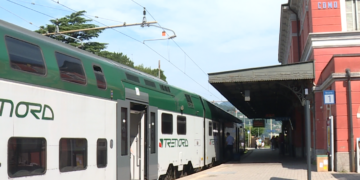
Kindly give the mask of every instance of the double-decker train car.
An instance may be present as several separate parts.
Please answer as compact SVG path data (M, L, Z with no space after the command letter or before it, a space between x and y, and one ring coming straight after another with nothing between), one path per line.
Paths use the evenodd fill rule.
M95 180L164 179L172 179L222 162L225 158L225 126L230 123L234 125L231 129L237 131L240 120L198 95L175 87L162 80L128 67L14 25L0 20L0 175L0 179L23 179L32 180L53 179Z

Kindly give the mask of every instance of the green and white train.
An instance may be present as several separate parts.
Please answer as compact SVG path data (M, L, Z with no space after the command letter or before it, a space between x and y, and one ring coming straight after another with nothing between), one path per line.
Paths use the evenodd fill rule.
M0 20L0 171L0 179L55 180L86 180L173 179L223 161L225 157L225 133L229 131L235 138L234 152L239 151L240 137L243 131L240 120L196 94L174 87L159 79L128 67L14 25Z

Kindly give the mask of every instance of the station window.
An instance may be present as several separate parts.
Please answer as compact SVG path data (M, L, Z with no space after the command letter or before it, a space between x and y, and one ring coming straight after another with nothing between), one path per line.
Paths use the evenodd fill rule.
M359 30L360 26L360 0L347 0L345 1L346 11L346 17L347 27L347 31L354 31Z
M151 124L151 143L150 145L151 149L151 153L155 153L156 151L156 133L155 135L156 130L155 127L156 129L155 118L156 118L155 113L151 112L150 116Z
M107 166L107 140L105 139L98 139L97 142L97 167L99 168L103 168Z
M82 63L79 59L60 53L56 52L55 54L59 69L60 73L60 76L63 80L80 84L86 84L86 78L85 73L83 68Z
M170 114L162 113L162 134L172 134L173 132L173 118L172 114Z
M186 117L184 116L177 116L177 133L180 135L186 135Z
M97 83L97 87L101 89L106 89L107 86L106 83L105 77L100 66L94 65L93 68Z
M46 140L43 138L23 138L11 137L8 142L8 173L9 177L20 177L27 176L40 175L45 174L46 166Z
M127 112L128 112L127 108L121 108L121 155L123 156L128 155L127 146L128 148L128 144L127 131L128 133Z
M85 170L87 166L87 140L83 138L78 139L72 138L62 138L61 140L60 138L59 153L60 151L59 158L59 166L60 172L76 171L81 170Z
M34 73L36 74L45 75L46 71L44 60L41 50L39 46L22 41L11 37L5 36L6 44L9 55L11 67L18 70Z
M209 122L209 136L212 136L213 135L212 126L212 122Z

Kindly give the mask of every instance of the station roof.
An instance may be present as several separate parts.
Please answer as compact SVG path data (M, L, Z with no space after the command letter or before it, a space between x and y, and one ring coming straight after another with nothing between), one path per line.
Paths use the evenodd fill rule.
M249 118L279 118L288 117L292 112L295 106L301 106L302 97L303 93L303 89L313 82L314 76L314 66L313 61L302 63L297 63L285 65L280 65L264 67L237 70L213 73L209 73L209 83L216 89L231 103L245 115ZM250 94L250 101L245 101L245 90L249 90Z

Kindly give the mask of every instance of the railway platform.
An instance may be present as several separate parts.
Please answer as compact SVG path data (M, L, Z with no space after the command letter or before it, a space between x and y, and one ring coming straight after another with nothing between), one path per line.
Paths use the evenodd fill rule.
M234 180L279 180L307 180L307 165L305 159L295 158L287 156L279 155L278 150L264 149L249 149L247 153L240 158L240 161L231 161L197 173L181 178L179 180L215 180L219 179ZM312 180L356 180L360 179L360 174L352 173L324 172L316 172L316 165L312 165Z

